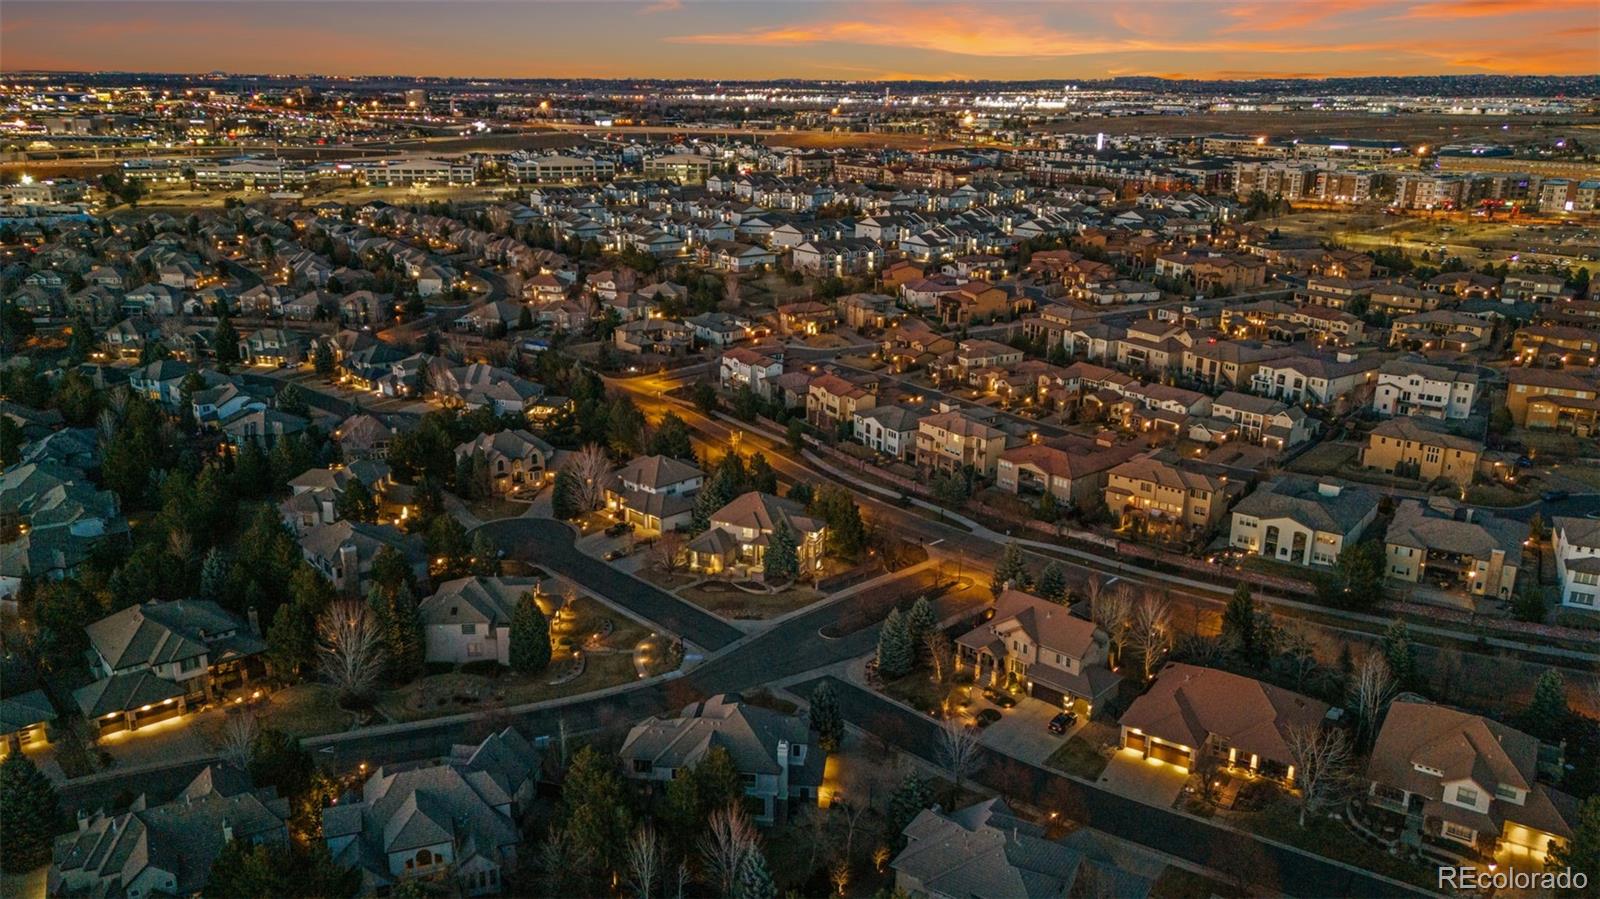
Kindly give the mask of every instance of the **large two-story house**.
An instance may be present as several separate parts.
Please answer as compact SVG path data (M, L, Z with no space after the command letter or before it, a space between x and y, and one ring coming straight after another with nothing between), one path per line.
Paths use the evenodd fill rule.
M1106 634L1089 621L1072 615L1067 607L1016 589L1008 589L997 599L993 618L955 640L959 665L972 665L977 682L1001 685L1019 685L1032 696L1088 717L1116 688L1122 678L1111 670L1108 663L1109 640Z
M795 543L801 573L813 571L821 566L827 527L822 520L809 516L799 503L770 494L752 491L736 498L711 515L708 528L686 545L690 569L713 574L741 566L751 571L761 571L772 536L780 525L786 526Z
M704 473L695 465L665 455L639 456L614 472L605 488L605 507L621 520L647 530L669 530L689 522L692 515L695 494L704 482Z
M676 717L651 717L631 729L621 750L624 774L630 778L666 784L681 775L685 769L701 762L714 749L724 749L742 778L754 821L764 825L782 823L800 802L815 803L821 785L825 759L804 719L744 703L738 694L720 694L687 707Z
M1366 488L1285 475L1264 483L1234 507L1229 543L1252 554L1304 566L1331 566L1336 562L1344 547L1354 543L1376 516L1379 499L1377 491Z

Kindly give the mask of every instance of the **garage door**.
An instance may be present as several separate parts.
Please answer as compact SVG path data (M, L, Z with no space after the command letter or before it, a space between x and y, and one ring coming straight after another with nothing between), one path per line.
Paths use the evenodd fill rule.
M1044 701L1059 708L1064 708L1065 696L1059 691L1035 682L1031 691L1033 697Z
M1146 742L1146 736L1142 734L1137 734L1124 731L1124 742L1125 748L1131 749L1143 753Z
M1167 763L1186 768L1189 766L1189 754L1175 747L1164 743L1158 740L1152 740L1150 756Z

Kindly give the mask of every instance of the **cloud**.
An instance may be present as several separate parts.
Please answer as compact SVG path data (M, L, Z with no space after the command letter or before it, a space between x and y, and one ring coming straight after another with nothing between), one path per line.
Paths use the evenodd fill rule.
M659 13L680 11L683 7L683 0L655 0L655 2L650 3L641 10L642 14L650 15Z
M1384 0L1326 0L1310 3L1280 2L1269 4L1251 4L1221 9L1223 15L1236 21L1220 29L1217 33L1261 32L1275 32L1305 28L1335 17L1356 12L1362 12L1374 7L1392 5Z
M1596 8L1594 0L1425 0L1414 5L1395 18L1453 20L1516 15L1521 16L1572 10L1588 10L1592 14Z

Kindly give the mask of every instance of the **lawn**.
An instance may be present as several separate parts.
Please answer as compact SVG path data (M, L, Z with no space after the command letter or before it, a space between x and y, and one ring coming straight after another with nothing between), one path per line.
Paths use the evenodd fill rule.
M1523 505L1537 498L1537 494L1529 489L1512 487L1501 484L1476 484L1469 488L1466 495L1466 501L1471 504L1489 507L1514 507Z
M1574 464L1560 469L1559 474L1563 477L1576 481L1594 490L1600 490L1600 467L1578 464Z
M346 730L354 720L351 714L337 707L333 690L323 684L303 683L271 693L262 708L260 715L262 726L274 728L299 737L312 736Z
M1323 443L1309 449L1291 463L1288 468L1294 471L1312 475L1327 475L1335 472L1346 464L1354 462L1359 453L1359 448L1350 444L1340 443Z
M1430 869L1395 857L1366 842L1342 823L1325 817L1311 818L1303 829L1298 823L1298 808L1290 798L1279 796L1258 812L1228 814L1226 820L1231 825L1296 847L1314 854L1337 860L1374 873L1433 889L1437 887L1437 878Z
M881 690L887 695L923 712L928 712L940 707L951 694L951 686L933 683L927 670L913 672L898 679L885 683Z
M695 586L684 588L677 593L680 597L714 614L730 619L764 619L777 617L810 605L822 598L822 594L813 589L797 585L775 594L752 594L718 581L709 581Z
M520 517L529 509L529 504L514 502L498 497L491 497L464 503L471 513L482 521L490 521L506 518Z
M1096 781L1107 765L1109 760L1098 749L1110 729L1092 722L1059 747L1044 761L1047 766L1086 780Z

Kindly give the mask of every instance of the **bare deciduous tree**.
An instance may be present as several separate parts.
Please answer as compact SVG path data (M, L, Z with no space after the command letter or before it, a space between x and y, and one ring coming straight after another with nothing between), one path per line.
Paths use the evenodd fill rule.
M254 742L259 732L258 722L253 712L241 709L230 713L226 716L219 738L219 754L223 759L241 770L246 769L252 759Z
M319 641L319 670L344 698L363 697L370 694L383 669L384 657L381 626L364 602L346 599L332 603L317 619L317 630Z
M660 874L663 861L657 834L653 826L647 824L637 829L628 842L625 854L629 883L638 899L650 899Z
M575 477L576 485L573 498L584 512L599 508L603 502L605 489L611 469L610 460L603 447L591 442L573 453L566 464L567 470Z
M930 664L930 679L937 684L943 684L953 672L954 653L953 646L947 634L936 629L929 632L923 639Z
M1308 815L1316 812L1336 793L1348 777L1352 751L1344 731L1315 725L1298 725L1290 728L1288 735L1288 744L1296 765L1295 782L1299 788L1300 826L1305 828Z
M1172 634L1170 604L1163 598L1152 593L1144 595L1134 607L1128 629L1128 644L1139 654L1143 679L1147 681L1153 676L1156 661L1172 646Z
M957 791L961 789L964 780L972 771L978 761L979 745L977 734L957 718L945 718L941 724L938 747L940 761L953 780Z
M1381 653L1375 650L1367 653L1355 670L1350 686L1351 703L1356 712L1363 747L1375 736L1377 724L1396 692L1396 684L1387 662Z
M757 847L757 833L742 807L735 802L713 812L709 817L709 833L702 838L700 848L709 875L723 897L731 896L744 858Z
M648 557L652 565L664 574L672 574L681 569L685 562L685 538L680 532L672 530L662 532L649 548Z
M1126 583L1110 588L1105 587L1095 576L1091 579L1092 589L1087 590L1090 601L1090 615L1095 624L1108 635L1113 662L1120 665L1120 652L1132 613L1133 599L1132 589Z

